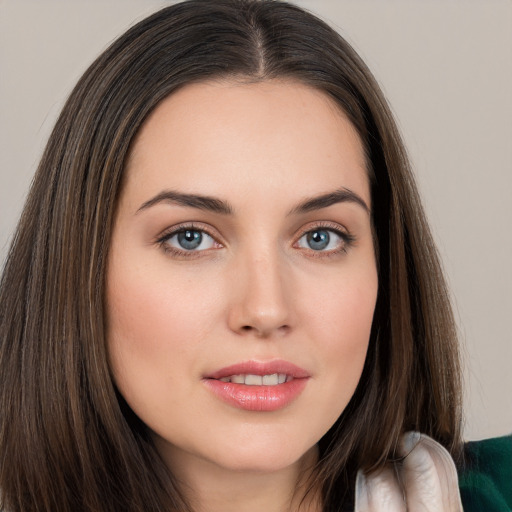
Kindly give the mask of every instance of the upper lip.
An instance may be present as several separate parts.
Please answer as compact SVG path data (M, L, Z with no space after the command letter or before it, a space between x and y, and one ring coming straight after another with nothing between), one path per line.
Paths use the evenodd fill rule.
M235 375L245 375L249 374L262 376L276 374L285 374L294 378L307 378L311 375L305 370L287 361L281 360L275 360L263 362L251 360L234 364L220 369L206 375L205 378L214 379L219 379Z

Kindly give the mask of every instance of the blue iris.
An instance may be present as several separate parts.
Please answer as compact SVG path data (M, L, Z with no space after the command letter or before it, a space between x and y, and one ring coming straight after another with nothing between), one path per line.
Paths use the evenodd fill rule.
M307 242L309 246L312 250L316 250L316 251L325 249L329 245L330 239L330 235L328 230L317 230L307 233Z
M203 234L199 231L186 230L178 233L177 236L177 240L179 244L183 249L188 250L193 250L197 248L201 243L203 238Z

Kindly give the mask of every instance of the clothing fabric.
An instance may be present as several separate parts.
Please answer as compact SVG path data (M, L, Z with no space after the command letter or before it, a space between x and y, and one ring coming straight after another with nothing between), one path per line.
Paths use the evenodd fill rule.
M512 512L512 435L487 440L467 443L465 451L465 464L459 474L459 486L464 512Z
M355 512L512 512L512 435L484 441L466 443L465 448L465 463L458 473L452 458L444 447L426 435L415 432L410 432L402 437L398 452L402 458L400 462L377 473L366 476L360 471L356 477Z

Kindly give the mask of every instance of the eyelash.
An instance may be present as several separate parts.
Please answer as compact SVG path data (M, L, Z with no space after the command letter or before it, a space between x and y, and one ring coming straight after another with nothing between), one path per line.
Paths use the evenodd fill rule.
M346 253L353 246L356 241L356 237L352 234L345 230L342 230L338 224L327 222L320 222L313 225L307 226L302 232L293 246L296 246L303 237L309 233L317 231L327 231L336 234L343 242L340 247L329 251L316 251L312 249L303 248L301 249L308 252L310 257L317 258L327 258L334 257L340 254Z
M188 250L181 250L168 244L169 240L174 236L187 231L200 232L205 234L212 238L215 244L219 246L223 245L217 241L217 237L211 233L207 226L193 223L185 223L173 227L165 231L155 242L161 247L163 251L176 257L193 258L201 257L203 253L208 251L208 249L198 251Z
M195 223L185 223L173 227L165 231L162 235L157 238L156 242L162 249L166 253L173 255L174 257L195 258L202 257L204 253L209 251L209 249L205 249L197 251L191 250L181 250L175 247L170 246L168 242L174 236L187 231L201 232L212 238L217 247L222 247L221 243L217 241L217 237L210 231L206 225L199 225ZM302 248L296 247L302 250L307 251L310 257L317 258L326 258L333 257L341 253L345 253L352 247L356 240L356 237L346 231L340 229L339 225L326 222L321 222L310 226L303 230L297 240L293 245L295 248L303 237L310 233L317 231L327 231L335 234L343 241L342 246L334 250L324 251L315 251L314 249Z

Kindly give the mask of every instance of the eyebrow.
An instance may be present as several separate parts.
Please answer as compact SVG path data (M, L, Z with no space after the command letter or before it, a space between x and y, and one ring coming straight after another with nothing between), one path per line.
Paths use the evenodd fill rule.
M138 213L160 203L170 203L226 215L231 215L235 211L227 201L213 197L196 194L190 194L166 189L142 204L136 213ZM356 204L362 207L368 213L372 213L369 207L366 203L359 195L347 188L342 188L335 191L310 198L303 201L291 210L288 215L301 214L316 210L323 209L338 203L347 202Z
M226 215L229 215L233 213L233 208L225 201L217 198L195 194L182 193L177 191L165 190L154 197L143 203L136 213L149 208L160 203L169 203L209 211Z
M351 190L346 188L340 188L338 190L307 199L291 210L290 214L297 214L306 213L311 211L329 207L335 204L340 203L347 202L356 204L360 206L369 214L371 213L370 207L366 203L360 196Z

